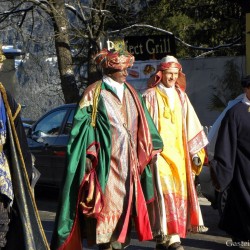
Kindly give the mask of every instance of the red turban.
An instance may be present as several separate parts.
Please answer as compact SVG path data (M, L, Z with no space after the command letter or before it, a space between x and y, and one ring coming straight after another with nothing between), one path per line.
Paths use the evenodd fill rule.
M94 59L95 63L105 69L113 69L122 70L132 66L135 60L133 55L126 51L110 51L105 48L104 48L96 55Z
M182 66L174 56L165 56L161 61L159 66L158 67L158 72L155 73L148 81L148 85L149 87L153 87L160 83L162 79L162 71L172 67L180 69L179 70L179 75L176 83L177 83L182 90L185 91L186 87L186 79L185 75L182 71Z

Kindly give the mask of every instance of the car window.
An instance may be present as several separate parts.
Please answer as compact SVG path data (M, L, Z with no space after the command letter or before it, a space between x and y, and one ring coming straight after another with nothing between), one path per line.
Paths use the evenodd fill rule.
M51 113L38 122L33 131L33 135L34 134L38 136L53 135L58 135L60 130L61 125L67 112L67 110L65 109L63 110L58 110L52 113Z
M72 109L69 115L63 131L63 134L67 135L70 134L71 129L72 129L73 124L73 120L75 112L75 109Z

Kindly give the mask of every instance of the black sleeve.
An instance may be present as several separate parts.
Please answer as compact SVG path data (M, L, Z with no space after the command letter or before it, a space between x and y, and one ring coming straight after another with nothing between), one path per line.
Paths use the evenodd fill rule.
M14 121L15 127L19 141L26 168L27 173L29 177L29 180L31 180L32 174L32 163L31 154L29 150L28 145L26 134L21 120L20 113L21 112L19 112ZM16 112L18 107L18 105L12 96L7 92L8 103L9 103L13 116Z
M218 186L219 186L221 191L224 191L230 183L233 177L236 157L237 139L237 128L236 123L234 117L234 112L228 111L222 121L219 129L218 134L216 141L214 155L214 159L210 163L211 168L213 168L212 171L215 174Z

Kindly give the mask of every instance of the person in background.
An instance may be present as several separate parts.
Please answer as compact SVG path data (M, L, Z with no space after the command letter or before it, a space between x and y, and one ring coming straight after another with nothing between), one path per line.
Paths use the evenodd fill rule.
M157 72L148 81L149 87L143 95L150 113L162 138L164 145L163 151L158 155L157 160L153 167L157 197L154 202L148 205L148 209L150 217L153 234L156 240L156 249L183 249L181 242L181 238L185 238L188 231L199 232L207 231L207 227L204 227L194 182L194 176L199 174L202 168L205 155L204 148L208 142L205 134L197 116L185 92L186 83L185 76L182 72L182 66L174 56L167 56L162 59Z
M147 211L146 200L151 200L153 196L152 181L148 164L163 147L162 141L141 97L126 81L127 69L132 66L134 59L132 55L123 49L110 51L104 48L95 56L95 62L102 69L103 75L102 79L90 85L85 91L77 109L67 151L68 159L68 165L57 214L54 231L51 243L51 249L71 249L78 250L82 249L82 239L87 238L88 245L98 245L99 249L121 249L129 243L129 233L131 229L131 221L133 217L139 240L149 240L153 238ZM151 186L151 195L149 191L141 188Z
M213 159L214 155L215 144L217 139L218 132L221 124L221 122L225 115L227 111L235 105L243 100L244 94L240 94L234 99L229 101L226 107L225 108L215 121L212 126L209 130L207 136L209 143L206 148L207 154L207 162L206 166L210 167L209 166L209 161L211 161ZM215 198L212 202L211 205L212 207L217 209L218 207L218 201L219 193L215 188L214 190L214 194Z
M243 100L244 94L240 94L240 95L235 98L235 99L229 101L228 104L216 120L213 124L211 130L210 128L207 136L209 143L207 146L207 152L209 161L210 160L212 160L214 155L214 150L217 137L219 129L221 122L227 111L235 105Z
M220 229L226 231L232 238L233 242L250 241L250 220L249 216L250 206L250 154L250 74L242 79L241 83L244 90L244 94L243 99L228 110L223 118L218 133L214 153L214 157L210 162L211 177L217 191L222 192L229 187L227 199L219 224Z
M42 227L38 212L30 185L30 182L32 178L32 166L31 155L29 151L26 136L20 116L21 105L17 104L16 102L9 92L5 90L4 86L0 82L0 248L5 250L10 249L28 250L32 249L36 250L41 249L50 249ZM2 67L5 57L2 50L2 46L0 46L0 71Z

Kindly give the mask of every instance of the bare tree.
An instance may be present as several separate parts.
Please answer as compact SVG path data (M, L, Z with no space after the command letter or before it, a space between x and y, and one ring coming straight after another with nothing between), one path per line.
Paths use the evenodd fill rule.
M66 104L67 103L75 102L78 98L79 94L78 88L77 90L76 82L72 65L72 56L71 54L68 27L68 21L66 12L65 7L64 0L49 0L48 9L47 7L46 11L50 16L53 21L53 24L55 36L55 44L56 52L58 60L58 67L60 75L61 81L62 90L64 94Z
M35 23L38 17L46 19L48 25L53 27L53 35L55 48L58 61L58 68L60 76L62 89L66 103L72 102L77 100L79 95L79 90L77 89L76 82L74 75L71 52L70 47L67 16L64 1L62 0L49 0L47 1L32 0L28 1L5 1L5 5L8 9L4 11L0 14L0 22L4 29L14 24L14 26L17 30L22 31L22 36L29 36L34 43L39 44L38 39L43 35L49 35L47 34L39 34L39 30L34 30L40 26Z
M125 24L129 24L128 20L135 20L130 17L137 14L131 6L139 6L141 1L128 1L97 0L93 1L73 0L69 1L61 0L13 0L7 1L1 0L0 17L1 30L5 30L11 27L15 27L19 36L28 37L39 47L39 40L45 41L43 36L52 36L54 40L54 46L56 54L59 73L61 81L61 87L64 97L66 103L77 101L79 97L79 89L83 84L87 84L89 80L92 81L96 79L96 69L91 60L93 56L99 48L99 42L102 37L106 35L109 27L115 26L118 28ZM39 23L40 19L47 23L48 29L50 29L50 33L39 33ZM84 75L79 73L84 65L88 73ZM48 51L52 51L50 47Z
M156 1L126 0L34 0L0 0L0 29L4 35L4 39L9 39L10 42L16 41L16 45L23 49L27 54L31 52L30 43L38 56L44 61L48 57L56 57L61 88L66 103L77 101L79 97L82 87L87 85L96 79L96 69L92 61L93 56L99 49L99 42L108 35L112 35L112 31L118 30L114 34L118 36L128 27L133 27L129 29L130 34L138 34L138 29L135 29L137 14L143 7L148 8L147 3ZM206 53L210 53L208 45L206 49L194 46ZM195 47L181 41L176 38L177 41L191 48ZM140 32L148 27L143 23L140 28ZM12 32L14 28L17 32ZM53 69L56 75L56 69Z

